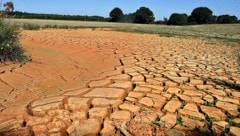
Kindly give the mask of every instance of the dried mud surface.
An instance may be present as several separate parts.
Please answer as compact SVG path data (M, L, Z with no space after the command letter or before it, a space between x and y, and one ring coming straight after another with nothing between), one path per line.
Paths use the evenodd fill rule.
M32 61L25 64L0 64L0 135L116 135L196 135L205 132L217 135L223 134L240 135L240 73L238 67L237 55L240 51L240 46L211 45L205 41L194 39L188 39L169 37L161 37L157 35L128 33L97 29L58 30L54 29L33 31L22 31L21 36L21 42L32 57Z

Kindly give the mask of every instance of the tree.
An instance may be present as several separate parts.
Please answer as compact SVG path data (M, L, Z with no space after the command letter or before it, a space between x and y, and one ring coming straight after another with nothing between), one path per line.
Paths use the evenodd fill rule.
M121 22L129 23L133 23L135 18L135 13L128 13L130 14L125 14L121 20Z
M217 17L217 23L223 24L234 23L238 23L238 18L235 16L231 16L227 14L225 15L221 15Z
M168 21L168 25L187 25L188 23L188 15L186 14L173 13L170 17Z
M117 7L115 8L110 12L109 16L111 17L110 22L119 22L123 16L123 13L121 9Z
M153 13L149 8L145 7L141 7L136 11L135 15L135 19L134 21L135 23L148 24L154 21L155 18Z
M209 8L205 7L197 7L199 8L195 8L192 12L190 17L189 18L189 22L193 23L194 25L194 23L201 24L206 24L211 23L212 19L212 12Z
M4 13L6 15L10 15L14 10L14 6L13 2L6 2L4 5L5 8Z
M211 21L212 24L216 24L217 22L217 16L215 15L213 15Z

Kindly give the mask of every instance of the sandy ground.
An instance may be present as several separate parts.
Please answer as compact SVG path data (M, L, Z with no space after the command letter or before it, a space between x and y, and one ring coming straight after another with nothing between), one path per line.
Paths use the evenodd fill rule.
M73 30L49 29L34 31L22 31L21 36L21 44L32 57L32 61L22 65L16 64L0 65L0 134L10 134L14 135L16 131L26 135L31 133L37 134L76 135L119 135L127 132L133 135L145 135L166 134L173 135L185 133L196 128L218 134L227 128L227 133L235 135L240 134L239 121L240 94L239 90L240 76L236 55L240 50L240 48L235 46L213 45L201 40L166 37L155 35L116 32L98 29L83 29Z

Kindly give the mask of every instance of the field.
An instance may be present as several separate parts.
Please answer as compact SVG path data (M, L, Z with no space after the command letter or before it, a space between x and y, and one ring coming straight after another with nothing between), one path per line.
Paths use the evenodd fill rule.
M147 25L89 22L34 20L12 20L6 20L21 25L26 23L38 25L46 29L32 30L21 30L20 43L33 60L25 64L11 63L0 64L0 135L39 135L43 134L52 135L120 135L168 135L218 135L223 134L236 135L240 134L240 125L239 121L240 115L240 81L239 56L240 48L239 43L240 37L239 24L233 25L168 26L160 25Z
M73 21L69 21L47 20L38 20L18 19L11 19L10 23L11 22L14 22L20 24L33 24L38 25L42 27L46 27L73 28L112 28L113 30L131 32L147 33L152 34L158 34L162 36L181 36L185 38L187 37L191 37L200 38L205 40L209 40L211 42L215 42L215 40L219 40L227 42L235 43L240 44L240 24L226 24L218 25L214 24L206 25L182 26L177 26L155 25L147 25L139 24L119 23L99 22L95 22Z

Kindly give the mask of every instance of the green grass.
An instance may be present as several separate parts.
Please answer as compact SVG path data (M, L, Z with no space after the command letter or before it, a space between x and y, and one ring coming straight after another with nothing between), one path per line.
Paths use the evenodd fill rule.
M33 24L23 24L21 27L25 30L39 30L41 27L39 25Z
M212 43L216 41L223 41L227 43L234 43L238 45L240 44L240 24L214 24L204 25L182 26L169 26L165 25L145 24L137 24L121 23L99 22L94 22L74 21L70 21L48 20L26 19L11 19L10 22L17 23L18 25L31 24L38 25L43 28L78 28L111 28L111 29L116 31L133 32L141 33L158 34L161 36L170 37L176 36L181 37L188 38L186 37L195 38L200 38L206 40L207 40Z

